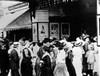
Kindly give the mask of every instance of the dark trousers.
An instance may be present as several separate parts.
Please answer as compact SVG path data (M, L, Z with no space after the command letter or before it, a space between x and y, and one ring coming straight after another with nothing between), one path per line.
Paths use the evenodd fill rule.
M88 70L87 57L86 59L85 54L83 54L83 62L82 63L83 67L82 72L87 74Z
M93 70L91 69L90 68L87 72L88 75L93 76Z
M11 76L20 76L19 73L19 71L17 70L11 70Z
M66 65L70 76L76 76L76 72L71 60L71 58L70 60L67 56L66 61Z

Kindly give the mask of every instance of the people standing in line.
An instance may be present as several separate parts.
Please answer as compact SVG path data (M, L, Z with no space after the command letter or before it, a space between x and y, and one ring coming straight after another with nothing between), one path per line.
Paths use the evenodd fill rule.
M2 38L0 38L0 76L7 76L7 75L9 71L9 59L8 50L9 46L8 48L8 42L6 41Z
M19 62L18 49L17 50L18 44L14 43L13 42L13 47L10 53L9 54L10 67L11 71L11 76L20 76L19 73Z
M58 41L56 45L57 47L58 45L57 49L58 47L58 52L56 60L56 65L54 71L54 76L69 76L69 74L65 63L65 59L67 56L67 55L64 50L63 47L64 47L63 43L61 43Z
M24 48L23 51L22 55L23 53L23 58L21 64L21 75L24 76L33 76L32 70L33 70L31 59L32 59L31 54L28 48Z
M44 46L43 49L43 55L41 60L40 61L41 74L41 76L51 76L51 57L48 51L48 47L46 46Z

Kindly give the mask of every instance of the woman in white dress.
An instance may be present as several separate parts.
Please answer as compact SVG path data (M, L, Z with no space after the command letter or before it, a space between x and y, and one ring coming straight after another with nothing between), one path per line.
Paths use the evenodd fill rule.
M95 59L95 55L94 46L92 42L90 42L90 44L88 46L88 52L87 50L86 55L87 59L88 67L87 75L92 76L93 76L93 71Z
M69 75L65 62L66 54L63 48L63 46L59 41L58 46L59 44L58 48L58 52L56 60L56 65L54 71L54 76L69 76ZM61 45L60 46L60 44L61 44Z
M93 74L95 75L98 75L99 72L98 67L98 62L99 56L98 55L99 49L97 45L97 37L94 37L94 41L96 42L92 43L94 47L95 55L94 53L95 59L93 70Z
M82 42L78 43L77 41L75 44L75 45L72 50L74 56L73 59L73 64L75 68L76 74L78 76L82 76L82 55L84 52L83 48L82 47Z

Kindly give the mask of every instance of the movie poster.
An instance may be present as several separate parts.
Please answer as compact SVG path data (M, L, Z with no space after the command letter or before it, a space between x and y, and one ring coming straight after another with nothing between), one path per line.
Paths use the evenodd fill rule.
M43 38L48 38L48 23L38 23L39 31L39 41L41 42L45 39Z
M68 36L69 38L70 34L70 24L68 23L61 23L61 36Z
M37 38L37 23L33 23L32 29L33 27L32 31L33 29L33 42L37 42L38 41Z
M59 23L50 23L50 37L51 37L59 39Z

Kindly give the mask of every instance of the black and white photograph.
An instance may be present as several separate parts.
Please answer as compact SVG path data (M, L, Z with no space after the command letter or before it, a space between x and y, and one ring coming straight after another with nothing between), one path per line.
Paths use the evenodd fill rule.
M0 0L0 76L100 76L100 0Z

